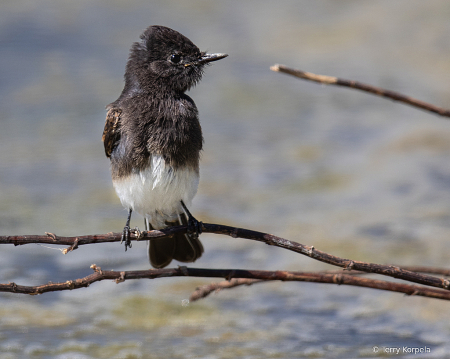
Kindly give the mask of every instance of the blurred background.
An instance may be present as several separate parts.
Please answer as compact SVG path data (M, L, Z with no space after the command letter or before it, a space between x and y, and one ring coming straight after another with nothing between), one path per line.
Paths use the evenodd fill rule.
M229 57L208 67L202 82L188 93L197 104L205 138L199 190L191 209L199 220L268 232L350 259L398 265L426 265L447 267L450 250L450 121L438 116L353 90L321 86L268 70L276 62L306 71L351 79L394 90L446 108L450 103L450 3L444 0L316 1L150 1L19 0L0 2L0 235L51 233L71 236L122 231L127 215L115 194L101 140L106 105L118 98L123 86L123 75L129 49L148 25L166 25L187 36L203 50L229 53ZM198 285L210 283L211 279L168 279L96 283L87 289L36 296L0 294L0 358L339 358L378 357L372 347L429 347L432 353L418 357L448 358L450 351L450 303L360 288L302 283L271 283L225 291L184 307L182 303ZM82 247L64 256L57 247L31 245L16 247L4 244L0 251L0 282L33 285L70 280L91 274L90 264L113 270L149 269L144 243L136 243L127 253L119 243ZM206 251L193 267L308 271L333 268L302 256L256 242L206 234L201 237ZM142 217L134 214L131 225L143 227Z

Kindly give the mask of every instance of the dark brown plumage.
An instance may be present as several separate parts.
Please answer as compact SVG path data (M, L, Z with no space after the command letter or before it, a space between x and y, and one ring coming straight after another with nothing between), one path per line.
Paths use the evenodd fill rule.
M122 203L130 212L123 234L125 245L131 247L129 240L129 221L132 210L136 210L147 219L146 228L160 229L172 225L189 224L196 220L192 217L187 220L182 207L182 201L188 206L197 191L199 168L199 160L203 139L196 106L192 99L184 93L202 78L204 64L228 56L224 54L204 54L187 38L174 30L161 26L150 26L141 36L141 41L132 44L125 74L125 86L119 98L107 107L108 111L102 138L104 143L106 157L110 158L112 179L117 193ZM168 265L173 258L185 262L195 261L203 253L203 248L195 233L185 235L176 235L170 239L151 241L149 254L152 266L160 268Z

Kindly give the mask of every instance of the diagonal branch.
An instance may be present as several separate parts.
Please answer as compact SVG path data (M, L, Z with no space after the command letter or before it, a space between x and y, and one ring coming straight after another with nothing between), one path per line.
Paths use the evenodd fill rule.
M397 266L369 263L342 258L323 252L314 248L314 246L307 246L302 244L269 234L246 229L238 228L216 224L202 223L202 231L205 233L212 233L226 235L236 238L243 238L257 241L282 248L310 257L319 261L346 269L379 274L416 283L439 288L450 289L450 281L444 278L440 278L415 272L410 270L403 269ZM112 233L88 236L70 237L60 237L50 233L43 236L0 236L0 244L4 244L11 243L17 245L21 245L31 243L43 243L61 245L70 245L62 252L66 253L77 248L78 246L96 243L111 242L119 242L121 239L121 233ZM132 234L132 240L150 240L153 238L159 238L171 236L175 233L186 233L187 226L177 226L161 230L155 230L141 233L137 231Z
M392 91L369 85L355 81L343 79L331 76L320 75L295 69L280 64L276 64L270 67L272 71L285 73L299 78L323 84L347 87L356 89L393 100L401 102L445 117L450 117L450 110L436 106L414 98Z
M418 273L403 269L397 266L387 265L382 265L345 259L326 253L316 249L312 246L308 246L269 234L250 230L220 225L210 224L203 224L204 233L206 232L229 235L234 238L244 238L259 241L271 245L287 249L307 256L322 262L337 266L349 270L356 270L371 273L375 273L430 286L447 289L450 289L450 282L446 279Z

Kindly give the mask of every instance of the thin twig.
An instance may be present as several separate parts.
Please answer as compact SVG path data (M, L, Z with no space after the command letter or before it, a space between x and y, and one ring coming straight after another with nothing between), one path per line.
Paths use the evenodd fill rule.
M280 64L276 64L270 67L272 71L285 73L303 79L323 84L347 87L356 89L370 93L396 101L397 101L446 117L450 117L450 110L436 106L414 98L392 91L369 85L355 81L343 79L336 77L316 74L295 69Z
M198 287L195 290L191 295L189 299L191 303L192 302L202 299L208 296L213 292L218 292L224 289L230 289L246 285L248 286L259 283L265 283L270 281L258 279L239 278L235 278L227 281L216 282Z

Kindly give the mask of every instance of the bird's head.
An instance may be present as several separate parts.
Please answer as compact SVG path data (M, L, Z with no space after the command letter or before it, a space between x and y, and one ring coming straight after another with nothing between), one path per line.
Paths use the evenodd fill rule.
M223 58L229 55L220 53L216 54L207 54L203 52L186 37L174 30L163 26L149 26L140 37L142 41L133 43L131 48L125 76L126 80L133 83L132 87L139 85L141 89L157 87L162 90L167 91L185 92L199 81L203 74L204 66L209 63Z

